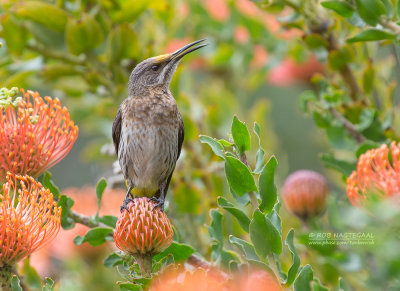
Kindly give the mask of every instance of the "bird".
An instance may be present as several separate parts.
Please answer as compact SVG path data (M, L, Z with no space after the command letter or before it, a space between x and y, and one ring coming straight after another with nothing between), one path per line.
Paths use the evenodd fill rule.
M158 207L164 212L165 197L178 159L180 155L184 136L184 124L176 102L169 88L170 83L179 63L184 56L207 45L203 42L207 39L202 39L186 45L172 53L148 58L140 63L132 70L128 84L128 96L121 104L116 114L112 127L112 137L116 152L128 189L121 207L121 212L126 209L129 203L138 197L146 197L155 202L154 208Z

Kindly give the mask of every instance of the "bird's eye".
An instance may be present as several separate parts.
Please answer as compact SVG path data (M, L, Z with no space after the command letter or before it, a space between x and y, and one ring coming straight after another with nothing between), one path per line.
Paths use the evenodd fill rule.
M150 68L154 71L157 71L159 67L158 65L154 65Z

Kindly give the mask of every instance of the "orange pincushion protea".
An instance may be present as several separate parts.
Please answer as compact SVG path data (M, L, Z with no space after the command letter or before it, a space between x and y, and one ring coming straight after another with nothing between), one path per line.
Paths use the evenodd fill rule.
M121 214L117 222L114 234L114 240L117 247L121 250L132 255L153 255L163 251L172 243L173 231L169 220L165 213L156 208L154 210L155 203L146 197L141 198L137 198L128 204L128 210L124 210Z
M61 210L54 201L52 193L31 177L27 176L14 175L8 172L7 177L7 183L3 184L3 192L0 196L0 267L12 265L30 254L52 240L57 234L60 228Z
M350 176L347 180L347 194L350 201L355 207L363 203L369 198L373 196L378 196L384 198L398 196L400 193L400 143L391 142L390 148L385 144L376 149L372 149L361 155L358 160L357 169Z
M6 106L0 105L0 142L1 146L0 157L0 180L4 181L7 171L17 174L28 175L35 177L60 161L68 154L78 136L78 128L70 118L67 108L61 106L60 102L57 98L53 99L49 97L41 98L37 92L20 90L24 96L15 107L10 105Z
M231 288L231 282L216 272L211 271L207 271L201 268L196 268L191 272L185 270L181 268L175 269L168 269L162 272L153 283L150 290L155 291L185 291L189 290L208 291L225 291L236 290Z

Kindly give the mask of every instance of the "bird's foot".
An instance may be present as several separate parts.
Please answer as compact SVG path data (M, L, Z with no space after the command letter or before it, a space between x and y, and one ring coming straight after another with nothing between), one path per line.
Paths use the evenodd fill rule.
M123 202L122 206L120 207L120 211L122 214L123 210L125 210L129 211L128 208L129 203L132 202L134 203L135 202L134 199L127 197L126 197Z
M155 202L156 204L153 208L152 210L156 209L158 206L159 208L163 213L164 211L164 201L165 203L164 199L156 198L157 197L153 197L148 200Z

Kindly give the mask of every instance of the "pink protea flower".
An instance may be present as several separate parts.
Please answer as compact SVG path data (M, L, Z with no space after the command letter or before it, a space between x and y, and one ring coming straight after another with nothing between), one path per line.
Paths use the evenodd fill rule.
M0 268L6 266L11 266L22 259L54 239L60 229L61 207L57 207L57 205L50 190L44 188L40 183L35 181L32 177L16 175L8 173L6 177L7 181L3 186L3 192L0 196Z
M159 208L154 208L156 204L148 198L144 197L140 198L135 198L134 202L128 204L128 210L123 210L117 222L114 234L114 240L117 247L124 252L134 256L140 267L144 275L149 275L151 272L151 260L154 255L164 250L172 243L173 231L169 220L165 213L159 210Z
M66 156L72 147L78 136L78 128L71 119L67 109L61 106L60 102L57 98L53 99L49 97L41 98L37 92L25 91L21 89L24 97L9 104L0 103L0 142L1 146L0 157L0 180L5 180L7 171L17 174L28 175L35 177L56 164Z
M354 206L358 206L364 203L369 198L377 197L384 198L393 198L400 194L400 143L392 142L389 147L385 144L376 149L372 149L361 155L358 160L357 169L347 178L347 194L350 201Z
M324 211L326 203L326 199L329 193L329 188L328 184L323 176L316 172L308 170L300 170L291 174L285 181L283 188L283 200L287 209L301 219L305 220L311 217L320 215Z

